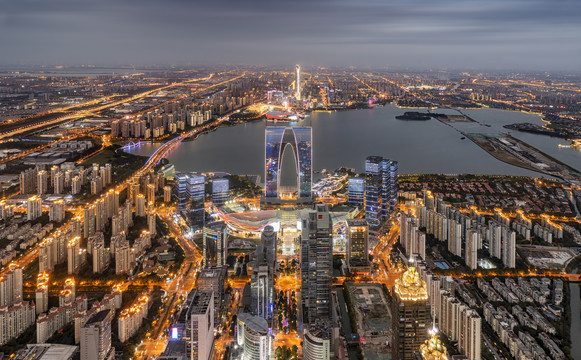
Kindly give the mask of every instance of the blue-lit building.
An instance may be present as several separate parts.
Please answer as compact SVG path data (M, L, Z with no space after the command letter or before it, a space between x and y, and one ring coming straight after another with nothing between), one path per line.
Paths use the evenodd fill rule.
M205 215L205 177L196 173L192 173L188 176L187 185L187 190L189 206L189 210L188 215L190 226L192 230L201 230L204 225Z
M217 179L214 179L212 183L212 201L215 206L220 206L225 204L229 197L229 180L225 178L221 178Z
M195 173L186 174L180 173L176 173L175 177L174 192L174 200L175 200L178 212L184 217L189 224L192 230L201 230L204 224L205 214L204 204L205 198L205 177Z
M176 203L177 211L182 214L186 213L188 207L187 196L187 183L188 175L181 173L176 173L174 177L174 193L173 191L174 202Z
M365 178L349 178L348 183L348 203L355 206L361 206L364 204L365 188Z
M398 165L397 161L392 161L379 156L370 156L366 158L365 173L365 207L366 217L371 231L376 231L385 220L394 210L397 202L397 192L398 186L397 181Z
M312 128L308 127L266 127L265 132L265 197L275 198L279 197L280 183L280 178L282 166L282 157L287 146L291 146L296 161L298 198L312 198L312 165L311 161L312 153Z

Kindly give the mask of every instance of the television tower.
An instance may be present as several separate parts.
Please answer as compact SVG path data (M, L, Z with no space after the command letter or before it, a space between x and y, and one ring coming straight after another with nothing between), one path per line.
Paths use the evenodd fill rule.
M296 93L296 99L299 100L301 99L301 95L300 70L300 66L298 63L295 67L296 71L296 87L295 85Z

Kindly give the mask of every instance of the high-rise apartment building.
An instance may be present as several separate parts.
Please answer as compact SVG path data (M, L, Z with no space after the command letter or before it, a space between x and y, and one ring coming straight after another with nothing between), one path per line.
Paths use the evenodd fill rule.
M111 310L107 309L98 312L92 315L81 328L80 346L81 360L112 360L115 356L115 350L111 345L111 323L112 317Z
M48 189L48 175L47 171L43 170L42 170L37 173L37 195L42 195L47 193Z
M164 202L167 203L171 202L172 191L171 187L166 185L166 186L163 187L164 193Z
M146 199L144 195L139 193L136 197L135 210L135 216L144 217L145 215L146 203Z
M22 268L19 267L13 264L11 264L8 269L0 279L0 306L11 306L15 303L23 300L23 279Z
M67 264L68 274L77 274L80 270L85 260L86 253L80 246L80 237L76 237L71 239L67 245Z
M133 257L133 252L129 245L129 241L123 241L117 246L115 246L115 266L116 274L126 274L131 272L132 268L132 264L134 260Z
M29 197L27 203L27 220L30 221L34 220L42 216L42 198L39 197L35 195L36 196Z
M83 213L83 237L86 238L93 235L96 231L96 209L94 205L91 205L84 208Z
M20 194L25 195L32 194L37 192L37 173L36 169L30 168L20 173L19 180Z
M52 181L53 185L53 193L56 194L63 194L64 192L64 187L65 181L64 176L64 172L60 171L58 171L54 176Z
M49 221L61 222L64 221L65 217L65 204L64 200L60 199L61 200L54 201L49 207Z

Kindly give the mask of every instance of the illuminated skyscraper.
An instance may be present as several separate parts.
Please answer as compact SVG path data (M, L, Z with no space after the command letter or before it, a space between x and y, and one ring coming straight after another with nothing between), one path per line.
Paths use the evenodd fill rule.
M176 173L174 189L173 193L178 211L189 223L192 229L197 230L201 229L204 224L205 213L204 209L205 191L205 177L195 173L188 174Z
M420 351L420 347L428 337L427 329L430 319L430 307L428 303L428 294L426 282L421 279L415 267L409 266L407 270L396 280L393 292L392 307L392 334L393 339L392 356L392 360L416 360L415 354Z
M211 359L214 351L213 347L214 343L214 318L212 315L214 311L214 307L213 292L209 291L203 291L193 290L195 293L188 307L186 315L186 328L184 338L186 342L186 349L189 359L202 360L207 360Z
M226 266L227 250L228 226L223 222L212 222L203 227L203 267L212 266Z
M352 274L361 273L369 274L370 270L368 240L368 225L366 221L362 219L347 219L347 254L346 258L347 262L347 267Z
M296 71L296 84L295 88L296 90L296 94L295 96L297 100L301 100L301 85L300 70L300 66L298 63L295 67Z
M174 180L174 189L173 194L177 209L179 213L185 213L187 209L187 194L186 190L187 186L187 178L188 178L187 174L180 173L176 173Z
M365 178L350 178L348 181L348 200L349 204L356 206L361 206L364 204L365 184Z
M278 198L280 191L280 179L283 155L287 146L291 147L296 162L298 197L304 199L312 199L312 165L311 161L312 153L312 128L308 127L266 127L265 132L265 197L270 198Z
M317 318L329 321L331 314L332 259L332 223L330 213L326 205L319 204L314 211L310 212L308 218L302 220L301 251L301 301L303 308L303 318L305 323L313 323Z
M365 201L366 219L368 222L371 230L376 231L385 220L393 211L397 202L397 191L398 187L397 183L398 165L397 161L393 161L377 156L370 156L366 158L365 170L366 174L365 183Z
M434 330L430 330L431 337L425 343L420 346L420 354L422 360L447 360L448 358L446 349L441 342L437 336L437 332Z
M205 177L194 173L189 175L187 183L187 194L189 206L189 222L192 229L199 230L204 226L205 214L204 202L205 200Z
M228 199L229 195L229 180L225 178L220 178L218 179L214 179L212 183L212 201L215 206L220 206L225 204Z

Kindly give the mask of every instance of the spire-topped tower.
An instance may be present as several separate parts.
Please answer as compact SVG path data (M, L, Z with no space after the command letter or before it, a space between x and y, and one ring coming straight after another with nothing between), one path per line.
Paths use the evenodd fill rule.
M424 344L420 346L420 353L423 360L448 360L447 351L437 335L437 329L433 328L430 332L430 337Z
M295 95L297 100L301 100L301 88L300 69L301 69L299 64L298 63L295 67L296 73L296 85L295 87L296 91L296 95Z

